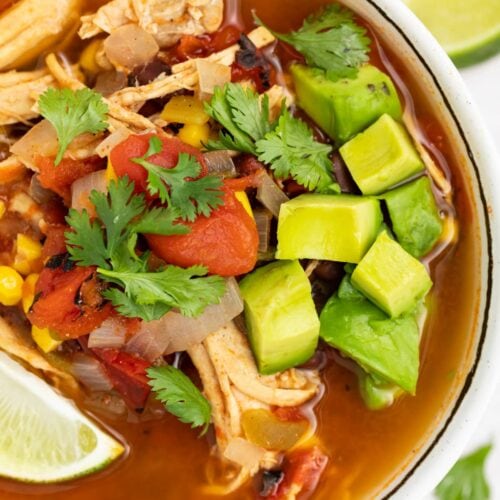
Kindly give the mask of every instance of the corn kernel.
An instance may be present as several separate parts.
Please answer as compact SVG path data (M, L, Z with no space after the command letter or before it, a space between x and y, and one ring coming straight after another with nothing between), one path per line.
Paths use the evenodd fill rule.
M17 234L16 249L13 267L19 272L24 275L27 275L41 266L42 246L40 242L23 234Z
M185 143L195 147L200 148L208 142L210 134L210 128L208 124L199 125L195 125L186 125L179 131L178 138Z
M5 202L0 200L0 220L3 217L6 211L6 206Z
M236 191L235 194L236 199L242 204L246 212L253 218L255 218L254 217L250 202L247 195L244 191Z
M205 125L209 120L209 116L205 111L203 102L194 96L173 96L165 106L161 114L162 119L170 123L180 123L188 125Z
M22 296L23 279L17 271L11 267L5 266L0 266L0 303L6 306L14 306L21 300Z
M96 55L102 44L102 40L95 40L85 47L81 54L79 62L80 66L87 72L91 74L97 74L101 69L98 65L96 59Z
M118 177L111 162L110 158L108 158L106 173L106 180L108 184L112 181L117 181Z
M54 332L47 328L40 328L32 324L32 338L43 352L48 353L56 349L61 345L62 341L57 336Z
M27 314L33 304L35 296L35 287L39 277L39 274L33 273L26 277L22 289L22 303L23 311Z

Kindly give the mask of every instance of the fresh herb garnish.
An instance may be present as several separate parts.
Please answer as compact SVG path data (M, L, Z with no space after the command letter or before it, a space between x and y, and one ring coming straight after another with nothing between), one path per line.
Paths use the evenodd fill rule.
M189 378L180 370L172 366L162 366L160 367L152 367L147 370L148 377L151 379L149 383L156 395L157 399L163 403L168 411L174 415L183 423L191 424L192 428L199 427L203 427L201 435L205 434L210 423L211 415L211 406L207 400Z
M148 160L152 156L161 152L163 148L162 141L156 135L149 139L149 149L143 157L133 158L133 162L143 167L148 173L148 192L153 196L158 196L162 202L174 207L178 210L181 218L188 221L194 221L198 215L210 216L210 212L223 204L222 180L214 176L206 176L198 179L202 168L197 159L193 156L183 153L179 154L177 165L173 168L167 169L155 164Z
M277 38L291 45L304 56L308 64L325 70L328 78L335 81L341 78L354 78L357 74L359 66L368 61L369 57L370 40L366 34L366 30L354 21L352 12L337 5L329 5L318 14L309 16L304 22L300 29L289 34L282 34L271 31ZM264 26L261 20L254 15L255 20L257 24Z
M332 147L316 141L306 123L295 117L283 106L279 118L272 122L270 118L267 96L263 97L261 102L258 94L250 88L244 89L240 84L230 83L221 88L217 88L211 101L206 107L208 114L226 129L220 133L219 140L209 142L208 149L230 149L256 155L260 161L270 165L276 177L281 178L291 177L310 190L325 190L335 184L332 172L332 164L328 157Z
M68 146L79 135L85 133L91 133L95 134L104 131L109 126L105 119L109 109L100 94L87 88L77 90L48 88L40 97L38 102L41 115L53 125L56 131L59 143L58 151L55 160L55 165L59 165Z
M82 266L96 266L100 278L115 286L107 289L103 294L123 316L139 317L147 321L159 318L173 308L178 308L183 315L198 316L208 305L218 303L225 290L223 278L216 276L204 277L208 271L202 265L184 269L170 265L151 272L148 268L149 253L137 254L136 247L139 232L167 235L186 234L190 228L175 222L181 214L175 207L148 209L143 195L134 195L134 185L125 177L111 183L108 194L93 191L90 196L98 217L92 221L85 209L81 212L71 209L66 219L72 230L66 233L67 248L72 260Z
M435 491L436 496L441 500L486 500L490 498L490 490L484 474L484 469L486 460L492 449L491 444L483 447L471 454L459 460L437 487Z

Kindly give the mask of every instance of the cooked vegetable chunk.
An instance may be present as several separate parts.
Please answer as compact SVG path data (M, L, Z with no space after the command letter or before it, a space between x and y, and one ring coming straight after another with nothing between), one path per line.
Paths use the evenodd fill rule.
M356 78L333 81L328 79L322 70L299 65L293 65L290 70L294 81L299 106L333 139L339 143L343 143L370 125L385 113L396 119L401 118L401 106L397 92L390 78L375 67L370 65L365 65L360 68Z
M389 318L384 312L374 305L353 287L347 275L342 282L338 292L329 299L320 316L321 325L320 336L328 343L359 363L364 370L396 384L409 393L414 394L418 377L419 365L419 329L413 313L393 319Z
M414 309L417 304L427 293L433 284L425 267L407 252L395 241L388 236L387 232L383 231L353 272L352 277L352 284L372 301L393 318L397 317Z
M428 253L439 239L442 229L442 223L428 177L424 177L388 192L384 196L392 223L393 230L403 248L415 257L419 258Z
M245 277L240 283L240 289L245 303L245 315L251 346L261 374L272 374L302 364L312 356L316 348L319 334L319 321L312 298L310 282L298 261L287 261L285 262L276 262L260 268Z
M382 214L380 208L379 201L373 198L350 195L338 195L304 194L292 200L282 204L279 216L278 231L278 247L276 257L280 259L299 259L303 258L327 260L354 263L359 262L375 239L382 221Z
M424 170L425 166L414 146L411 139L404 127L390 116L385 114L375 123L340 148L340 152L353 178L364 195L378 194L406 179Z

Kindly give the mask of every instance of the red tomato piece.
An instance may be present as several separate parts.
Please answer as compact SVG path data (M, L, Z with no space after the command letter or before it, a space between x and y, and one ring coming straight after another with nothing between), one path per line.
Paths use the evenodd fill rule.
M65 233L69 228L65 225L60 225L58 224L49 226L44 244L42 250L42 257L44 260L49 257L56 255L65 254L67 251L65 237Z
M150 367L150 363L143 359L128 353L123 352L116 349L93 349L94 354L102 361L103 365L111 380L115 389L120 393L128 405L137 410L144 408L147 399L150 393L151 389L148 383L149 380L146 373L146 369Z
M71 199L71 186L74 181L91 173L105 168L105 161L96 156L83 160L63 159L59 165L55 167L53 158L38 156L36 159L36 163L40 171L39 179L42 186L53 191L63 198L64 202L69 206Z
M147 191L147 173L145 169L132 161L132 159L144 156L149 148L149 141L153 134L146 134L144 135L131 135L126 140L119 144L111 151L110 158L114 171L119 177L128 176L135 184L137 193ZM206 166L202 155L198 149L184 143L176 138L161 137L163 148L160 154L151 156L148 161L165 168L172 168L177 165L178 159L180 153L186 153L196 158L200 163L202 167L201 176L206 175Z
M76 266L68 270L64 270L64 261L61 259L61 266L53 269L47 267L42 270L35 289L35 302L27 316L31 323L41 328L49 328L65 339L75 338L89 333L96 328L112 314L112 307L108 304L104 305L100 294L99 287L94 268Z

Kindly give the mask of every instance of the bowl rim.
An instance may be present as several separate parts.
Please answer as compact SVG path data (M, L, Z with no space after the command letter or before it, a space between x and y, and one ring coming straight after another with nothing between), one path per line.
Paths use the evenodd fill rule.
M496 179L500 187L500 174L495 172L495 166L500 163L492 140L458 70L434 37L402 0L361 0L361 4L369 4L383 20L398 33L431 78L438 95L432 99L440 98L458 133L472 167L473 179L477 184L477 194L473 198L476 213L480 213L483 220L479 222L483 229L481 265L486 262L480 288L486 287L482 314L478 318L476 329L479 335L469 370L464 379L463 386L455 400L451 403L448 416L441 419L438 425L438 431L421 446L418 458L405 468L380 495L383 499L394 498L414 498L419 500L432 491L460 456L478 424L493 394L500 377L500 364L494 362L495 354L500 355L499 312L492 305L499 300L499 252L500 234L492 215L500 212L500 189L494 187Z

